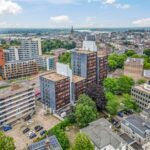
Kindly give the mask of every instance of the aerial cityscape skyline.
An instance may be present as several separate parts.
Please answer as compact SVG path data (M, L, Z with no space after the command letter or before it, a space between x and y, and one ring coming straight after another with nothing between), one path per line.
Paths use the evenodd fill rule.
M69 0L37 0L39 1L31 0L0 0L0 28L58 28L68 28L73 25L75 28L86 27L94 28L95 27L99 28L122 27L150 27L150 11L148 7L150 3L149 1L133 0L134 1L126 0Z

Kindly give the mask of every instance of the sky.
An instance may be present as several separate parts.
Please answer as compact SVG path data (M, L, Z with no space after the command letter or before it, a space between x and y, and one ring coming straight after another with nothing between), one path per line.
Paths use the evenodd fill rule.
M100 28L127 27L150 27L150 0L0 0L0 28L17 28L15 27L22 28L71 28L72 25L76 28L95 28L93 27Z

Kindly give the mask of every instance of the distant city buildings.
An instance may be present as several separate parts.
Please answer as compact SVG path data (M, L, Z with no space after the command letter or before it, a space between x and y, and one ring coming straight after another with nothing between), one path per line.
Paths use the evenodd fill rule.
M12 124L16 122L18 120L34 113L35 109L35 99L33 87L32 87L29 85L24 84L21 84L17 85L12 85L11 87L4 89L0 91L0 128L4 125L8 124Z
M147 83L143 84L145 85L138 85L133 87L131 91L131 94L137 104L140 108L141 109L143 110L148 108L150 104L150 82Z

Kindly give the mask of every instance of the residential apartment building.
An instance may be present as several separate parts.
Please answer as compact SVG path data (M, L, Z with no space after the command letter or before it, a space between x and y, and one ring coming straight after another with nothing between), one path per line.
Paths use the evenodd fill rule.
M3 68L5 63L5 60L4 51L1 47L0 50L0 67Z
M131 94L138 106L143 110L149 107L150 103L150 80L148 83L141 85L134 86L131 91Z
M88 51L80 50L74 50L76 51L72 51L71 61L72 69L74 75L80 76L86 79L87 81L87 86L90 86L90 84L95 83L96 83L97 79L96 78L97 75L96 74L97 58L97 52Z
M51 113L55 113L57 111L70 104L70 81L69 77L59 74L53 71L51 71L51 72L47 74L40 77L40 82L41 98L44 105Z
M2 75L5 62L5 59L4 52L2 48L0 48L0 80L2 80Z
M43 56L38 56L36 59L36 61L38 65L39 69L50 71L48 70L54 70L56 65L55 62L55 57L54 56L50 56L42 55Z
M89 126L82 129L81 128L81 132L85 133L90 139L94 146L94 149L97 150L126 150L127 146L127 144L120 136L113 132L113 130L111 128L111 123L109 123L106 119L102 118L100 119L95 121L89 124Z
M97 84L98 84L102 85L104 80L107 76L108 64L108 56L106 55L97 54Z
M19 77L27 76L37 74L38 72L38 68L37 64L35 60L25 60L23 61L12 61L5 63L4 67L3 68L2 73L3 79L11 79Z
M85 93L86 91L86 79L79 76L73 75L71 84L72 96L72 101L75 103L78 99L80 95Z
M0 91L0 128L4 125L8 124L12 124L16 122L16 121L29 115L32 115L35 110L35 99L33 87L28 86L30 85L23 84L19 84L21 85L14 85L11 87L4 89Z
M19 47L12 46L8 49L9 53L9 61L18 61L19 59L19 55L18 51Z
M144 72L143 68L144 64L144 59L142 58L129 58L125 61L124 68L124 75L131 77L136 80L142 79L143 77L143 70Z
M19 49L18 50L19 60L25 60L34 59L41 55L42 55L41 43L41 39L39 38L34 38L30 39L25 39L21 41L21 45Z

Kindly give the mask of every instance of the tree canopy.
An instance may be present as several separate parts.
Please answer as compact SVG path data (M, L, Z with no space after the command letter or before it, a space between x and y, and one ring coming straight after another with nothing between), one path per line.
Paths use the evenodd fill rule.
M150 49L145 49L143 53L149 57L150 57Z
M75 48L76 46L75 42L62 41L60 40L55 39L53 40L46 40L42 41L42 49L43 53L49 53L51 50L60 48L71 49Z
M13 138L9 137L5 135L4 134L4 133L0 131L0 149L3 150L15 150L15 147Z
M87 135L84 134L84 133L81 133L77 134L77 135L75 139L74 145L72 149L73 150L94 150L94 146L91 142Z
M70 52L66 52L59 57L59 62L62 63L71 65L71 53Z
M131 88L134 84L134 80L132 78L122 75L124 76L120 76L119 78L107 78L105 79L103 85L104 83L104 88L106 92L110 92L114 94L118 94L121 95L125 93L130 93L131 89Z
M120 55L116 54L111 54L108 58L108 63L110 70L114 70L118 68L123 68L124 64L124 62L127 58L128 57L124 54Z
M137 53L133 50L128 50L124 53L129 57L130 57L134 55L135 54Z
M76 105L75 110L76 121L79 127L83 127L87 126L90 122L94 121L97 117L97 110L95 102L89 97L87 95L83 94L79 96L79 99Z

